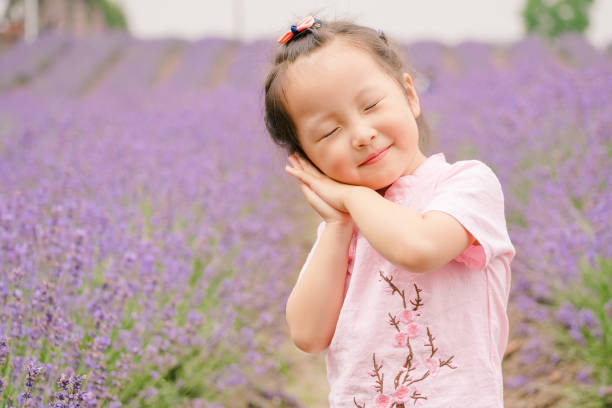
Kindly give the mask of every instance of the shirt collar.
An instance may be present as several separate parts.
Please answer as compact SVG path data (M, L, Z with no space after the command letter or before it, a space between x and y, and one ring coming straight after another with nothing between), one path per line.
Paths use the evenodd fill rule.
M436 172L442 165L447 163L444 153L440 152L430 156L413 171L414 172L400 177L388 187L384 195L385 198L392 201L396 201L396 199L403 195L404 191L414 186L429 175Z

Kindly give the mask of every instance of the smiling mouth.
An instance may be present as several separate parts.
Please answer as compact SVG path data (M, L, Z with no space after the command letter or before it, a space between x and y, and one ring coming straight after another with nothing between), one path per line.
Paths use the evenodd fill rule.
M365 161L360 164L360 166L366 165L378 161L377 159L382 158L382 157L387 151L390 147L391 146L386 146L388 147L384 148L368 157Z

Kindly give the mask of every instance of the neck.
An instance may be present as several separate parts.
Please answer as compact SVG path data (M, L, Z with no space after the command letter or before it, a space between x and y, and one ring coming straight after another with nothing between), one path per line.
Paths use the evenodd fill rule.
M381 196L385 196L384 195L386 191L390 186L391 185L386 186L386 187L376 190Z

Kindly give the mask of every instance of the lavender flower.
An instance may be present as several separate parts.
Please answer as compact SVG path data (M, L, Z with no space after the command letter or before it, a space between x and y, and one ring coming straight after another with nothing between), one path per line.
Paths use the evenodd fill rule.
M518 375L513 377L505 379L504 384L506 387L511 388L518 388L523 387L529 383L529 382L525 376L521 375Z
M589 329L593 329L597 325L599 321L591 309L581 309L578 313L578 323L581 327L585 327Z
M577 380L583 383L591 383L591 379L592 369L589 367L586 368L581 370L576 374L576 380Z
M203 350L202 356L231 351L238 363L206 372L184 373L221 394L265 376L280 376L280 365L272 358L287 336L281 329L290 273L298 269L303 250L295 241L308 230L312 212L295 185L282 171L285 157L272 145L261 121L260 86L273 41L238 44L221 39L206 39L193 43L171 40L147 41L133 39L124 33L108 33L89 39L46 33L30 47L20 45L2 52L0 66L0 256L0 366L11 361L5 384L20 384L20 401L34 403L45 394L55 406L120 405L116 394L138 373L151 373L151 381L163 378L189 349ZM468 43L453 47L432 43L412 43L402 48L419 74L415 79L425 110L432 113L436 141L450 161L478 158L492 165L503 187L510 235L518 253L513 262L510 302L522 317L515 334L532 339L519 354L526 364L537 364L552 348L538 330L541 321L555 321L584 349L584 329L595 337L604 335L594 313L567 302L554 311L557 293L578 282L585 263L596 268L598 259L612 259L612 201L609 197L612 169L609 158L611 67L607 56L575 39L564 41L561 47L575 65L569 66L537 38L528 37L499 51L487 44ZM526 377L508 376L507 386L533 391ZM49 365L24 364L26 357L44 353ZM602 299L606 315L612 318L612 300ZM46 71L37 72L44 58L55 58ZM226 67L214 58L222 53L228 57ZM148 395L155 400L154 385L145 384ZM549 355L550 365L563 359L562 355ZM76 370L85 370L86 378L76 377ZM178 65L167 64L171 54Z
M0 366L4 366L5 362L10 350L8 344L8 338L6 337L0 337Z

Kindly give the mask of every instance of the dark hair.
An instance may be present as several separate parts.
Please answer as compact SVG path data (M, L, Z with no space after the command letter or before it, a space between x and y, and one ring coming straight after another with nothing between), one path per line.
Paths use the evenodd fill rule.
M286 108L283 85L285 73L289 65L301 56L306 56L325 45L335 38L339 38L371 54L377 63L395 79L406 94L406 89L402 86L404 69L400 49L388 40L383 32L347 21L341 20L329 22L322 20L320 26L313 26L303 31L286 43L280 46L274 58L274 64L266 76L265 85L265 112L264 119L267 130L275 143L286 150L290 154L297 152L307 158L297 137L295 125ZM422 113L415 119L419 129L419 143L421 144L424 135L429 135L429 128Z

